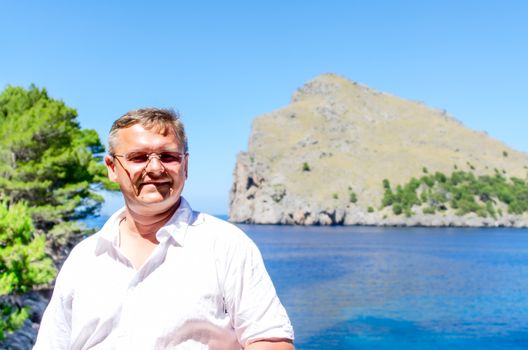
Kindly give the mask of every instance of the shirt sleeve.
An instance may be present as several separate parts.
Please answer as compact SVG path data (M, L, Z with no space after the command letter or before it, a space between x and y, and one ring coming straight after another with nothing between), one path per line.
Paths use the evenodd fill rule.
M68 260L67 259L57 277L52 297L43 315L40 325L36 342L32 350L60 350L69 348L71 329L71 318L72 292L69 286Z
M236 246L231 252L225 278L225 287L224 291L227 311L231 314L233 327L240 343L244 346L253 341L273 338L294 339L293 329L285 309L278 298L273 284L267 272L260 252L256 246L248 237L244 241Z

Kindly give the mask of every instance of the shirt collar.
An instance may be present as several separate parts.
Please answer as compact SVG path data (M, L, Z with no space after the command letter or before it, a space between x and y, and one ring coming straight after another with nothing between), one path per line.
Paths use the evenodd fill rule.
M188 202L182 197L180 197L180 204L177 210L165 225L157 231L156 237L159 242L162 242L171 237L181 246L185 245L184 244L185 238L188 226L192 224L195 219L195 216Z
M178 208L165 225L159 229L155 236L160 243L166 242L171 236L178 245L183 246L184 244L187 228L196 221L197 216L192 210L188 202L182 197L180 197L180 203ZM96 248L96 254L100 254L110 247L116 244L119 231L119 224L126 214L126 206L125 206L114 213L101 228Z

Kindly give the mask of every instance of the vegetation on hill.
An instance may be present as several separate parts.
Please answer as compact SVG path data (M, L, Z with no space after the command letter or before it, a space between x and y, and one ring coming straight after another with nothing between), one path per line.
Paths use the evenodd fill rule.
M413 207L421 207L424 214L433 214L451 209L458 215L464 215L470 213L475 213L481 217L491 217L496 218L503 215L505 210L511 214L522 214L528 211L528 181L516 177L506 178L503 173L496 170L494 175L483 175L477 176L470 172L456 170L449 176L439 172L423 176L418 179L413 178L408 182L393 189L387 179L383 180L384 193L382 201L382 208L390 206L394 214L399 215L403 213L407 216L414 216Z
M7 87L0 95L0 339L4 337L6 331L12 331L22 324L27 315L27 309L19 305L17 296L39 286L45 285L53 280L56 272L53 262L48 253L52 253L59 260L65 256L73 244L87 231L75 221L95 213L103 200L94 190L94 183L107 183L104 167L95 155L105 151L95 130L81 130L75 110L66 106L62 101L50 98L45 90L32 86L28 90L20 87Z

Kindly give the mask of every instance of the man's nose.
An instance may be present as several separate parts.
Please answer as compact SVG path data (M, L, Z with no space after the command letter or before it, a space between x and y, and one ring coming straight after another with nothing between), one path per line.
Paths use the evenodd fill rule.
M150 154L147 163L146 168L147 172L154 173L160 173L165 172L165 168L162 163L160 159L160 155L156 154Z

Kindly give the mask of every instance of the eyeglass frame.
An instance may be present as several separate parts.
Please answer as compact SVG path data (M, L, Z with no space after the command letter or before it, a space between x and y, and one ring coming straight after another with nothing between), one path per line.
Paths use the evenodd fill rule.
M144 169L149 163L153 157L158 159L158 161L162 164L164 168L171 165L163 161L161 158L164 153L177 154L181 159L177 161L177 165L181 165L186 157L188 156L188 152L181 152L165 151L160 152L149 152L151 153L143 152L132 152L124 154L120 154L110 153L113 158L118 160L119 164L121 162L118 157L123 157L127 164L131 163L137 166L141 165ZM148 156L144 162L139 163L135 163L129 159L127 159L129 155L135 153Z

